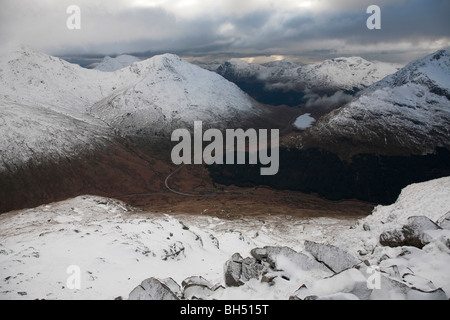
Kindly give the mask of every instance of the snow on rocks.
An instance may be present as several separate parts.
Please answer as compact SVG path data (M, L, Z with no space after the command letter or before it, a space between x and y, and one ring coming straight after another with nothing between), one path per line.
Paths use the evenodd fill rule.
M239 59L232 59L224 63L217 68L217 73L229 78L240 79L256 79L270 83L273 87L291 89L297 86L305 89L326 88L330 88L344 90L359 90L367 87L389 75L395 73L402 66L394 64L379 62L371 62L359 57L343 57L334 59L326 60L320 63L305 65L300 65L287 61L281 61L273 63L261 64L249 63Z
M316 143L330 146L351 141L358 146L358 153L403 154L415 154L422 155L435 152L436 148L443 147L449 148L449 133L448 129L450 118L449 100L450 96L450 52L442 50L411 63L394 74L387 77L366 89L351 102L343 107L328 114L315 123L300 140L299 146L306 145L311 138ZM361 140L370 143L360 144Z
M387 231L380 235L380 244L386 246L394 247L401 246L412 246L416 247L420 249L431 242L432 237L425 232L429 231L442 229L438 225L426 217L410 217L407 224L405 224L401 230Z
M291 298L302 300L335 299L368 300L372 292L373 291L367 287L367 277L360 271L356 269L349 269L331 277L322 279L314 283L311 288L304 287L299 290L297 290Z
M384 299L447 299L450 291L450 275L447 270L450 263L450 231L441 227L447 219L450 206L450 177L406 187L394 205L377 207L371 216L358 221L336 220L320 218L295 220L286 227L286 217L267 216L264 220L247 218L236 221L203 216L158 216L131 208L117 200L86 196L37 208L0 215L0 270L3 279L0 283L0 297L7 299L113 299L119 296L132 299L216 299L220 300L261 299L275 300ZM419 246L404 245L390 246L380 243L380 234L397 229L406 239L412 235L426 241ZM68 287L66 269L72 265L79 265L81 272L81 288L73 290ZM183 247L182 253L170 257L166 255L174 245ZM299 233L296 227L301 224L303 232Z
M224 268L225 270L225 284L230 287L238 287L244 285L244 281L241 281L242 269L242 264L243 260L242 256L238 253L235 253L230 260L227 261Z
M223 264L230 253L217 249L217 240L208 232L189 227L172 217L142 212L130 207L119 201L92 196L83 196L73 199L17 212L6 213L0 216L0 273L4 281L0 281L0 297L11 299L21 298L28 299L111 299L120 296L125 297L146 278L164 279L171 277L177 283L193 274L203 275L217 283L223 278ZM76 290L70 289L66 282L69 276L66 271L72 264L80 268L81 288ZM251 249L238 233L226 233L226 239L234 248ZM173 282L160 281L181 299L180 291ZM27 292L27 296L18 296L18 292Z
M31 160L35 161L71 157L87 151L98 150L114 139L118 135L144 136L146 138L163 135L170 136L175 126L186 128L190 128L194 121L205 121L216 128L219 124L228 128L230 121L239 122L263 114L264 107L257 104L235 85L218 75L191 64L174 55L168 54L154 57L145 61L136 62L129 66L114 72L106 72L86 69L57 58L35 51L27 47L20 47L0 54L0 134L5 137L0 142L0 171L15 166L19 167ZM132 59L126 58L116 63L128 64Z
M217 74L188 63L176 55L164 54L132 65L130 69L143 75L137 83L131 83L129 87L106 98L93 105L91 112L113 127L128 135L143 135L152 136L156 133L160 135L164 134L170 136L174 128L191 128L194 122L199 120L217 127L229 126L230 121L245 120L253 116L261 114L263 109L259 107L243 92L235 85ZM124 69L119 72L124 72L129 69Z
M150 278L145 280L137 287L131 292L129 296L129 300L179 300L175 294L165 285L158 280L154 278Z
M445 229L450 230L450 211L443 216L439 219L438 218L437 224L443 229Z
M351 268L362 262L357 259L351 255L339 248L329 245L325 245L309 241L305 241L305 249L315 257L318 261L323 263L335 273L339 273L343 271Z
M218 285L214 286L207 280L200 276L194 276L186 279L182 281L183 295L182 293L183 298L187 300L198 299L206 299L213 294Z

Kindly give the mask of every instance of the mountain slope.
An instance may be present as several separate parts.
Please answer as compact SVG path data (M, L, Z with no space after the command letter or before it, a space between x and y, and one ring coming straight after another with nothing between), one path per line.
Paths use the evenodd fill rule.
M326 60L321 63L305 65L300 66L288 61L279 61L261 65L248 63L238 59L233 59L225 63L217 69L217 72L228 79L241 80L251 78L267 82L271 87L278 88L305 90L346 90L351 91L355 90L360 90L367 87L389 75L398 71L399 66L393 64L378 62L371 62L359 57L352 57L348 58L341 58Z
M140 81L119 93L110 96L93 106L92 113L99 117L108 124L128 135L152 135L156 133L168 135L174 128L183 127L192 127L194 121L200 120L215 128L224 128L233 123L241 123L246 119L260 114L263 110L257 107L255 103L235 85L218 75L191 64L174 55L168 54L154 57L146 61L134 64L131 68L143 76Z
M434 152L436 148L443 147L450 149L450 133L448 129L450 125L450 53L446 51L439 51L424 58L410 64L396 73L371 86L353 101L344 107L329 114L319 121L301 137L299 146L304 147L316 145L329 149L334 145L342 150L342 144L351 145L352 153L363 152L389 154L425 154ZM345 152L351 152L346 147Z
M127 55L121 55L114 58L108 56L103 59L94 69L97 70L104 72L114 72L127 67L133 64L133 63L141 61L142 60L138 58L133 56Z
M0 172L8 168L13 171L26 164L33 163L37 164L49 159L54 159L77 156L84 152L92 151L103 148L106 144L112 140L112 131L105 127L93 124L38 106L29 106L6 101L0 101L0 125L2 138L0 142Z
M204 285L194 291L196 297L208 300L252 299L269 300L306 299L356 299L383 300L448 299L450 292L449 256L450 177L407 187L393 205L376 207L371 216L365 218L309 217L270 215L231 219L200 215L178 215L174 217L138 210L116 200L88 195L0 216L0 268L3 278L0 284L0 298L5 299L113 299L117 297L128 298L131 291L145 279L152 277L162 279L173 278L169 283L187 284L188 280L201 279ZM380 235L386 231L401 230L410 220L419 217L431 219L430 224L440 224L439 228L418 230L428 244L422 249L411 246L390 247L381 244ZM224 264L236 253L246 258L244 275L239 265L235 270L236 278L242 280L242 287L228 287L224 275ZM80 290L71 290L67 280L73 279L73 273L67 273L68 266L78 265L80 272ZM188 289L192 285L169 286L180 298L191 299ZM346 266L344 272L330 271L328 267L337 265ZM261 274L261 269L268 271L269 283ZM380 287L372 290L368 284L376 285L378 275ZM210 289L214 284L223 285L216 290ZM277 268L268 269L266 260ZM313 257L325 264L326 268L316 262ZM368 266L377 267L370 272ZM235 254L235 261L240 261Z
M114 136L114 131L123 130L122 134L135 134L135 130L142 129L152 135L169 132L172 124L179 123L192 125L194 120L226 122L235 118L244 118L246 113L257 108L251 100L233 84L214 73L206 71L190 64L173 55L158 56L118 71L105 73L95 70L88 70L61 60L32 50L26 47L21 47L0 57L0 98L2 117L2 125L1 130L8 139L2 139L2 162L9 162L15 154L22 154L24 161L32 155L41 155L57 153L62 155L61 148L70 149L83 144L89 149L88 140L95 140L99 137Z
M220 126L214 121L222 121L221 127L233 123L241 126L243 120L261 113L260 107L234 85L216 74L191 65L172 55L158 56L114 72L105 72L85 69L25 47L19 47L0 56L0 181L0 212L36 205L88 193L111 196L160 191L164 188L164 178L171 172L169 143L152 142L137 146L128 138L137 134L144 139L169 134L174 125L190 128L194 121L201 120L212 126Z
M106 96L114 92L115 88L126 86L139 78L131 72L125 72L115 75L87 69L69 63L63 60L38 52L23 46L4 54L0 58L0 96L17 103L29 105L37 105L66 114L79 117L94 103Z
M399 66L387 63L377 62L371 62L359 57L350 57L348 58L338 58L325 61L319 64L303 66L297 70L299 80L305 83L308 88L332 88L351 91L356 89L360 90L365 88L393 73L397 71Z

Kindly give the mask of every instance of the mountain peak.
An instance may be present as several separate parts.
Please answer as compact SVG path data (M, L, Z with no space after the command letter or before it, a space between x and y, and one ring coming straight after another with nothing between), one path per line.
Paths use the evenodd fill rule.
M372 90L375 90L379 88L393 86L399 87L409 83L412 84L426 86L430 91L439 95L446 96L450 101L450 52L446 50L440 50L423 58L410 63L404 68L400 70L396 73L373 85Z
M106 57L93 69L105 72L113 72L127 67L133 64L133 63L141 61L142 60L134 56L128 55L121 55L114 58L113 58L109 56Z
M318 144L330 149L332 145L342 145L348 141L359 148L358 152L367 153L376 153L392 155L405 154L422 154L433 153L439 147L445 147L450 149L448 125L450 121L450 53L444 49L420 59L416 60L392 75L385 78L364 91L354 100L342 108L326 116L316 123L301 139L303 144ZM365 142L371 141L370 146Z
M450 51L446 50L438 50L438 51L430 55L430 57L431 55L433 60L439 60L444 57L445 59L445 56L448 60L450 57Z
M168 67L173 66L177 64L181 64L186 63L187 65L187 62L185 61L180 57L174 54L168 53L160 55L158 55L151 58L150 57L150 61L155 65L153 66L164 67Z

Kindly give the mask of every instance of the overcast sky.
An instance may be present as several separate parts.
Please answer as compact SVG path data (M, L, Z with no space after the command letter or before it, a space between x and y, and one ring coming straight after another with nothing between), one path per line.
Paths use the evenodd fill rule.
M373 60L405 62L443 48L450 49L450 0L224 0L18 0L0 0L0 40L2 44L21 43L53 55L84 54L102 54L106 55L149 51L157 53L170 52L182 55L196 56L222 54L233 56L281 55L302 57L307 60L318 60L340 56L358 55ZM382 30L367 30L366 21L370 15L366 13L367 7L373 3L381 7ZM69 15L65 12L69 5L78 5L81 10L81 30L69 30L65 24Z

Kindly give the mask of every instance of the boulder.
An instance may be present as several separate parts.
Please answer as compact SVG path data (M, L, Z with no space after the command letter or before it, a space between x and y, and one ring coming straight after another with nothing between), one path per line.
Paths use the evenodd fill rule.
M176 281L171 278L168 278L160 280L161 283L166 286L179 298L183 297L182 296L182 291L180 286Z
M339 273L345 270L352 268L362 262L356 258L345 251L341 249L334 246L322 244L317 243L309 241L305 241L305 249L318 261L322 263L331 270L335 273Z
M408 218L407 224L402 229L407 242L407 245L419 248L420 249L431 242L431 237L427 235L426 231L439 230L441 228L427 217L421 216L423 217L412 217Z
M254 258L247 258L242 261L242 272L241 279L245 282L246 282L252 279L259 279L259 278L262 274L264 267Z
M395 230L391 231L386 231L381 234L380 237L379 241L382 246L392 247L398 247L405 246L406 244L406 240L404 235L402 231L400 230Z
M206 287L211 288L214 286L208 281L202 277L200 276L191 276L193 277L186 278L186 279L182 281L182 287L184 288L190 285L197 285Z
M441 288L437 289L426 291L411 287L404 283L393 279L381 274L380 283L380 290L373 290L372 294L370 298L373 300L449 300L446 294Z
M429 292L437 289L433 282L428 279L421 277L411 273L407 273L402 276L403 281L411 287L420 290L427 292Z
M167 286L162 283L157 279L153 278L150 278L145 280L131 292L129 296L129 300L180 300Z
M251 251L252 256L259 261L263 262L267 262L271 268L275 270L282 269L282 265L288 261L290 264L294 264L298 269L306 271L314 270L319 269L319 270L328 271L325 267L313 259L304 254L296 252L296 251L288 247L266 247L264 248L258 248Z
M344 271L331 277L316 281L312 284L311 288L308 288L304 285L297 290L291 297L292 300L308 300L312 298L316 300L321 299L353 299L368 300L372 292L372 290L368 288L367 279L364 273L354 268Z
M252 279L257 279L262 276L264 270L264 266L257 259L248 257L249 258L243 259L241 255L236 253L232 257L231 259L226 262L225 267L225 284L230 287L237 287L242 286L246 282Z
M225 263L224 274L225 279L225 283L227 287L239 287L243 285L244 285L244 283L241 279L242 269L242 257L238 254L234 254L232 258Z
M191 285L187 285L184 289L183 294L184 299L189 300L204 300L209 298L214 292L211 288L205 285L197 284L189 284Z
M412 217L408 218L407 223L403 226L401 230L386 231L380 235L380 244L384 246L395 247L406 246L410 246L415 247L421 249L425 246L431 242L431 237L427 233L427 231L439 230L442 228L428 218L423 216L419 217Z

